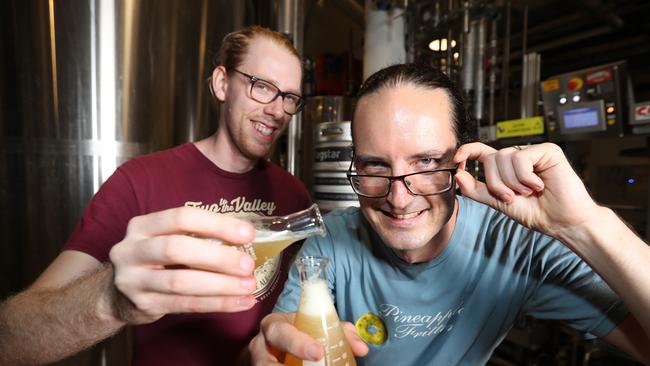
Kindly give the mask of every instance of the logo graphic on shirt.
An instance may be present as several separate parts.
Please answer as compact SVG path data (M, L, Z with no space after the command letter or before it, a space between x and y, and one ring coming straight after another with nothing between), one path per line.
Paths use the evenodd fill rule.
M388 337L394 337L398 339L412 338L431 337L443 333L453 330L455 318L463 312L464 307L460 306L456 308L452 308L445 311L440 311L434 314L411 314L401 310L399 306L391 304L381 304L379 307L379 316L390 326L386 327L391 330L393 334L388 334Z
M244 216L252 214L258 215L261 213L271 217L276 208L275 202L265 202L260 199L256 199L249 201L244 197L238 197L231 200L221 198L218 203L205 203L201 201L189 201L185 202L184 206L189 207L197 207L211 212L231 214L234 216ZM256 289L253 295L259 301L264 300L276 286L278 281L282 259L282 254L281 252L254 270L254 275L256 282Z
M219 213L230 213L253 212L261 212L268 216L272 215L276 208L275 202L266 202L259 199L254 199L253 201L249 201L244 197L238 197L229 201L223 198L219 199L219 203L205 204L201 201L189 201L185 202L185 206L190 207L197 207L209 211Z
M378 345L385 343L388 337L386 327L381 317L372 313L366 313L356 321L355 326L360 337L366 342L371 344Z

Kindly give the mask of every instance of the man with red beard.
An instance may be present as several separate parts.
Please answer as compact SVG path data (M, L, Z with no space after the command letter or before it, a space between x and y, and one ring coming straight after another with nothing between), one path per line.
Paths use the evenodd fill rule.
M355 159L347 177L360 200L360 207L331 212L325 218L328 237L307 239L298 255L330 257L327 279L340 319L355 324L361 343L350 323L346 323L347 334L359 365L486 365L492 353L521 314L562 321L582 332L598 336L647 364L650 360L650 317L646 309L650 309L650 249L611 210L595 203L557 145L551 143L497 150L480 143L469 143L468 122L461 95L447 76L428 66L408 64L391 66L370 76L360 88L352 123ZM305 360L316 361L325 355L321 343L290 326L300 298L300 279L294 265L273 313L263 320L261 333L249 345L256 365L277 365L285 351ZM482 162L487 183L479 182L463 169L470 160Z
M265 160L273 144L303 104L301 94L302 62L293 45L282 34L254 25L224 37L210 81L210 91L221 104L217 132L206 139L134 159L119 167L95 195L62 252L29 289L7 300L0 308L0 365L49 363L75 353L111 336L126 325L135 325L133 365L232 365L259 328L260 319L270 312L285 279L289 260L297 249L288 250L254 271L254 259L249 255L224 245L216 245L200 238L208 237L239 245L251 242L255 234L252 226L233 217L238 214L284 215L307 208L312 203L303 184L284 170Z

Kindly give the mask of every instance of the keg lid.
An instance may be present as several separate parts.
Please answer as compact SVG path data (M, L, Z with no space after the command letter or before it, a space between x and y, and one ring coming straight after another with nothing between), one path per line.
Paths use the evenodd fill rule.
M350 121L343 121L341 122L324 122L317 125L315 130L316 136L315 140L318 142L332 142L343 141L352 142L351 125Z

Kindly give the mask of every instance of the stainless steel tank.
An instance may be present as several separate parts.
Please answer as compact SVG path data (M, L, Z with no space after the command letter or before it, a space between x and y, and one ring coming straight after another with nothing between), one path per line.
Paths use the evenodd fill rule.
M24 288L54 259L79 219L88 200L119 164L134 156L207 136L216 129L216 113L212 107L206 81L213 66L212 59L224 34L243 26L245 15L244 2L224 0L71 0L62 1L7 0L0 5L0 223L0 300ZM106 357L103 346L60 364L70 365L127 364L123 359Z

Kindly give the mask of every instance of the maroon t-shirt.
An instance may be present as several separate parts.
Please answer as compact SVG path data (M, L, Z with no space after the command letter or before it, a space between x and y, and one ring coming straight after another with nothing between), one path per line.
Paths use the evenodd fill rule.
M63 250L78 250L93 256L102 262L108 261L108 254L112 246L123 239L128 222L132 217L173 207L192 206L220 213L252 212L269 216L285 215L308 207L311 203L308 192L302 183L283 169L269 162L261 162L252 170L243 174L236 174L220 170L190 142L171 149L136 158L122 165L103 185L88 205L80 222L65 245ZM297 250L296 244L283 252L281 256L256 270L258 304L248 311L236 313L184 314L168 315L153 323L135 327L134 365L231 365L242 349L259 330L259 323L263 316L270 313L282 289L290 259Z

